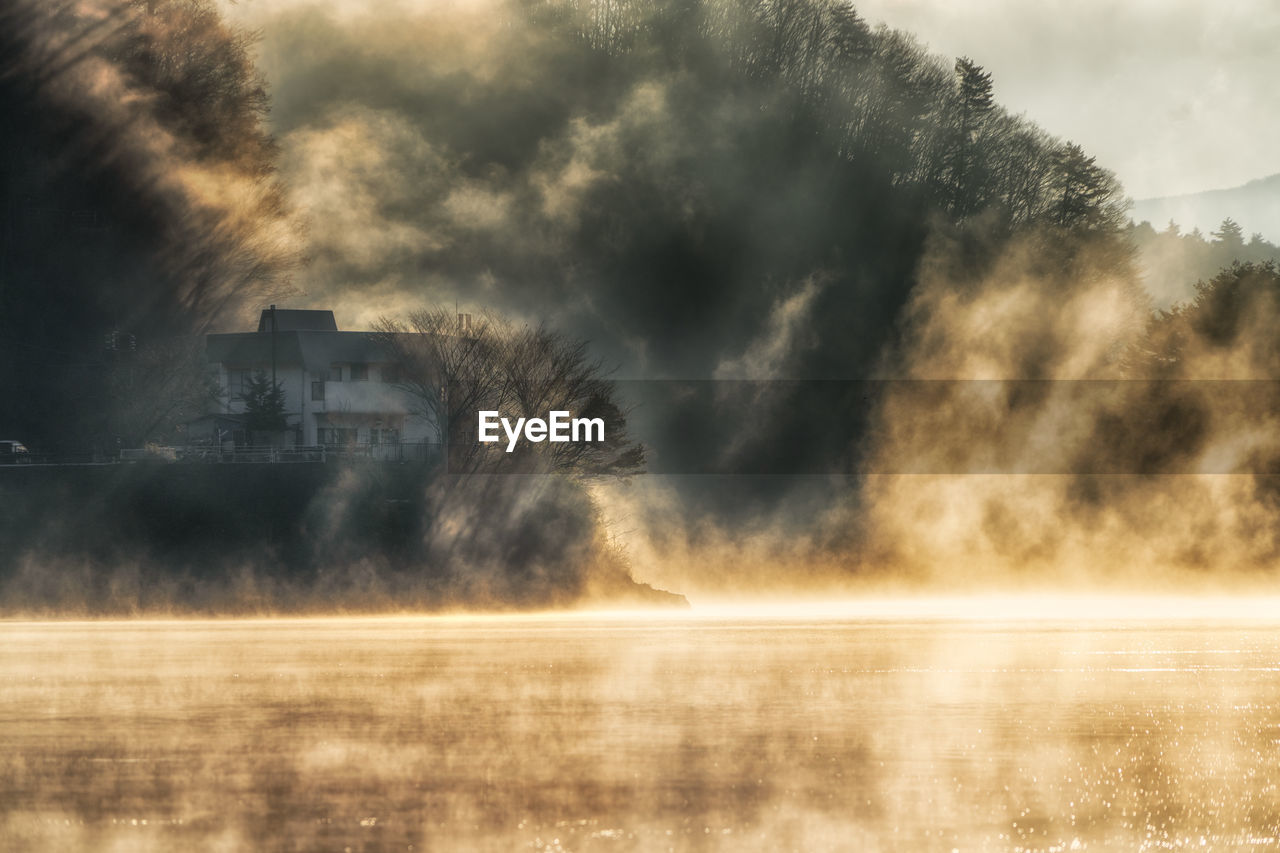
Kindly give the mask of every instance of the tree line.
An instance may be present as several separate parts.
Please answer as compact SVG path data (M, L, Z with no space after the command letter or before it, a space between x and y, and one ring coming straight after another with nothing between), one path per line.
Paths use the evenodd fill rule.
M996 101L993 76L974 60L962 56L949 65L909 34L883 26L872 28L851 3L840 0L684 0L675 4L636 0L555 0L515 6L543 26L571 34L591 51L625 66L662 64L670 68L721 66L720 71L737 76L730 88L768 97L767 107L814 136L834 155L850 161L875 161L892 185L923 194L932 205L959 219L993 209L1009 227L1038 223L1073 229L1112 230L1122 228L1127 204L1117 179L1077 144L1055 138L1023 116L1012 114Z
M1250 263L1280 262L1280 247L1268 241L1259 233L1253 233L1247 240L1243 228L1233 219L1228 217L1213 231L1206 235L1197 228L1185 231L1173 220L1158 230L1150 222L1131 223L1126 230L1126 236L1133 245L1141 261L1146 283L1162 308L1169 308L1171 303L1194 298L1193 287L1196 282L1207 282L1235 262Z

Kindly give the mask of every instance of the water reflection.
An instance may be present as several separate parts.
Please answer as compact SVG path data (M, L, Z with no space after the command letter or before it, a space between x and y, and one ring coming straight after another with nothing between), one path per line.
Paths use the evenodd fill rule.
M238 850L1025 850L1253 849L1280 846L1280 625L1229 619L1002 623L929 619L802 618L781 618L374 619L0 624L0 846L13 849Z

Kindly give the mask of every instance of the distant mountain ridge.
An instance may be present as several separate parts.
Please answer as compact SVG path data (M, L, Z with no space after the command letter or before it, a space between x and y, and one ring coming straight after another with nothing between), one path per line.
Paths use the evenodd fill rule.
M1147 220L1158 230L1163 230L1171 219L1179 224L1184 232L1198 227L1207 237L1227 216L1241 224L1246 240L1254 233L1261 233L1269 242L1280 242L1280 172L1270 176L1253 180L1241 186L1182 195L1138 200L1134 202L1131 216L1136 224Z

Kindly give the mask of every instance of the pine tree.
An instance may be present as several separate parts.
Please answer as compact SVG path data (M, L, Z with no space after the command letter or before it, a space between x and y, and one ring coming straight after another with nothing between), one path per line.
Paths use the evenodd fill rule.
M282 386L278 382L274 383L260 370L247 379L246 386L241 398L245 404L246 426L250 431L274 432L284 430L287 425L285 415L285 394Z
M965 57L959 57L954 66L957 106L955 141L950 156L952 160L952 210L960 216L968 215L975 208L977 199L977 138L984 122L994 108L991 74Z
M1222 222L1218 230L1211 233L1214 238L1228 248L1238 249L1244 245L1243 232L1242 227L1228 216Z

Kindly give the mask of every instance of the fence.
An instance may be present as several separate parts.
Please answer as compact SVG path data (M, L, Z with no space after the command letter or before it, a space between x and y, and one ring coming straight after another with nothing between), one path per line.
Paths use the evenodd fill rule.
M258 464L345 461L362 462L429 462L441 458L440 444L431 442L387 444L288 446L244 446L227 449L207 446L171 447L150 446L145 448L121 450L119 460L123 462L246 463Z

